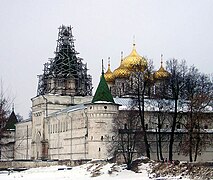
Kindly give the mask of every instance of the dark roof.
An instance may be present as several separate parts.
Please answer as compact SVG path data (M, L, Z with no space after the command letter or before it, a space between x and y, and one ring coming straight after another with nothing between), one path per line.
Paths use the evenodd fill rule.
M7 122L6 123L5 129L7 130L12 129L16 130L15 129L15 125L18 121L16 116L13 110L11 114L9 117Z
M113 99L112 95L109 89L106 81L104 77L104 73L102 72L101 78L98 86L94 96L92 100L92 103L94 103L98 101L104 101L108 102L115 103Z

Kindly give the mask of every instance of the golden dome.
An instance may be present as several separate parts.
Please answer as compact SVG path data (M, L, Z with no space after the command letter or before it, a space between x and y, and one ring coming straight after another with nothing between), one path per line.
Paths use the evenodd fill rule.
M120 66L116 69L113 71L114 78L128 78L130 75L130 71L126 68L125 67L123 63L123 59L122 58Z
M158 71L157 70L154 74L154 78L158 80L168 78L170 75L170 73L164 69L163 64L162 66L163 62L161 58L161 66ZM162 59L162 54L161 57Z
M104 75L105 79L107 83L114 83L114 76L110 68L110 62L108 62L108 69Z
M146 69L147 65L147 60L143 57L138 54L135 47L135 44L133 44L133 48L131 54L124 58L124 59L122 63L123 63L124 67L128 68L131 71L135 71L133 70L139 66L142 66L141 69L143 71Z

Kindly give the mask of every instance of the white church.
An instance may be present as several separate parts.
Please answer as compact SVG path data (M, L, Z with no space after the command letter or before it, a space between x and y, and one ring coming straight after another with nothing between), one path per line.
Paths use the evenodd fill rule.
M121 57L121 63L119 67L112 72L109 63L107 72L102 72L99 84L94 96L92 96L92 78L87 72L87 65L83 63L83 59L79 58L74 46L74 41L71 27L62 25L59 30L55 57L49 60L44 66L43 74L39 76L37 96L32 98L32 117L16 124L14 152L14 159L51 160L59 160L98 159L105 159L109 157L108 144L114 140L112 132L113 119L120 113L127 110L131 103L131 85L130 76L132 71L134 71L134 64L142 64L142 70L146 68L148 63L146 59L138 54L134 43L132 51L127 57ZM160 69L153 74L154 78L158 80L169 77L169 73L165 70L162 63ZM146 129L152 129L156 118L147 118ZM157 111L154 107L146 107L146 116ZM212 155L212 149L206 153L205 157ZM152 156L155 160L156 156L153 151ZM178 158L178 152L173 158ZM169 125L165 123L165 129ZM154 88L149 91L154 91Z

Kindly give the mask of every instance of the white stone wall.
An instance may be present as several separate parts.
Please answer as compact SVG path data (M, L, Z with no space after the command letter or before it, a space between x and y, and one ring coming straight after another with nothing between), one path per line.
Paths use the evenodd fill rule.
M79 110L68 112L59 113L51 116L46 119L45 118L46 133L45 137L49 143L49 149L48 153L49 159L86 159L87 157L87 143L86 139L87 131L87 118L84 109L80 109L82 110Z
M88 105L87 109L88 121L88 158L95 159L106 159L108 156L108 151L107 147L112 139L112 122L118 112L118 105L106 103L102 103L98 104L92 104Z
M31 159L31 150L32 132L32 121L27 121L25 122L21 122L16 124L16 132L15 137L16 139L14 151L15 153L15 159Z
M14 157L14 152L15 136L15 130L6 130L8 131L4 131L1 135L0 144L1 144L0 151L1 151L0 156L1 154L0 159L2 160L6 160L15 158Z
M76 97L72 98L69 96L46 95L33 98L32 101L32 121L18 123L16 126L16 132L15 155L15 159L41 159L44 148L41 147L45 144L47 151L47 159L61 159L59 160L69 159L75 160L82 159L105 159L109 155L107 147L112 139L112 124L113 120L117 115L119 111L118 109L118 105L103 102L92 104L88 104L84 107L78 108L71 108L70 103L71 105L74 101L80 103L89 101L90 97ZM147 128L152 130L156 130L157 116L154 112L145 112L145 116ZM212 148L199 157L200 160L208 159L208 155L212 153ZM166 119L162 128L169 128L169 124L168 119ZM152 151L152 157L156 157L156 153ZM178 154L174 154L174 159L178 158ZM28 135L27 132L27 127L28 129Z
M213 161L213 155L212 157L213 151L213 147L207 147L202 153L198 153L197 160L197 162L200 162ZM178 151L180 150L178 146L178 149L176 148L178 145L178 143L176 142L174 142L173 155L173 160L188 161L189 161L189 155L184 155ZM151 159L153 159L157 160L156 146L156 142L155 138L153 138L152 145L151 155ZM169 147L169 143L168 141L166 147L164 142L163 149L163 157L168 159L169 155L169 150L168 152ZM193 160L194 158L194 152L193 154Z
M49 95L45 96L40 96L32 99L32 144L30 152L31 158L36 159L42 159L42 141L47 142L48 146L48 159L70 159L77 160L75 159L102 158L106 158L108 154L106 146L112 138L109 133L112 127L112 121L114 117L118 111L118 106L111 104L88 105L89 110L81 109L72 110L67 112L65 111L57 111L65 109L71 102L73 100L69 97L58 96ZM19 154L16 155L16 159L21 159L26 158L26 149L20 146L19 150ZM76 102L88 101L90 97L83 98L81 97L75 97ZM18 126L19 131L24 128L24 124ZM22 145L26 144L26 140L20 144ZM21 136L20 135L17 145L21 140Z
M42 107L42 108L46 108L46 104L47 102L47 106L48 114L50 114L57 111L65 108L71 105L77 104L81 104L91 102L92 98L92 96L66 96L54 95L48 94L46 95L42 95L32 98L32 107L34 108L38 108L38 109Z
M42 96L42 95L32 99L32 146L31 157L34 159L39 159L44 158L44 148L41 147L45 144L41 144L47 139L45 130L46 130L44 120L48 116L53 113L64 109L71 104L71 97L67 96L47 95ZM46 143L45 146L47 145Z

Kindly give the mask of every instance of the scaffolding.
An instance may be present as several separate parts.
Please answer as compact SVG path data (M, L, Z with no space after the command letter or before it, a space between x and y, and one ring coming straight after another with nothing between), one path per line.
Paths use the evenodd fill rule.
M44 64L43 74L38 76L39 79L38 84L37 95L52 94L66 95L75 96L83 96L92 95L92 80L91 75L86 74L88 70L87 68L87 64L82 62L84 60L76 55L80 54L76 52L74 44L75 39L73 38L72 31L72 26L67 26L61 25L59 29L57 44L55 55L55 57L50 59L47 63Z

